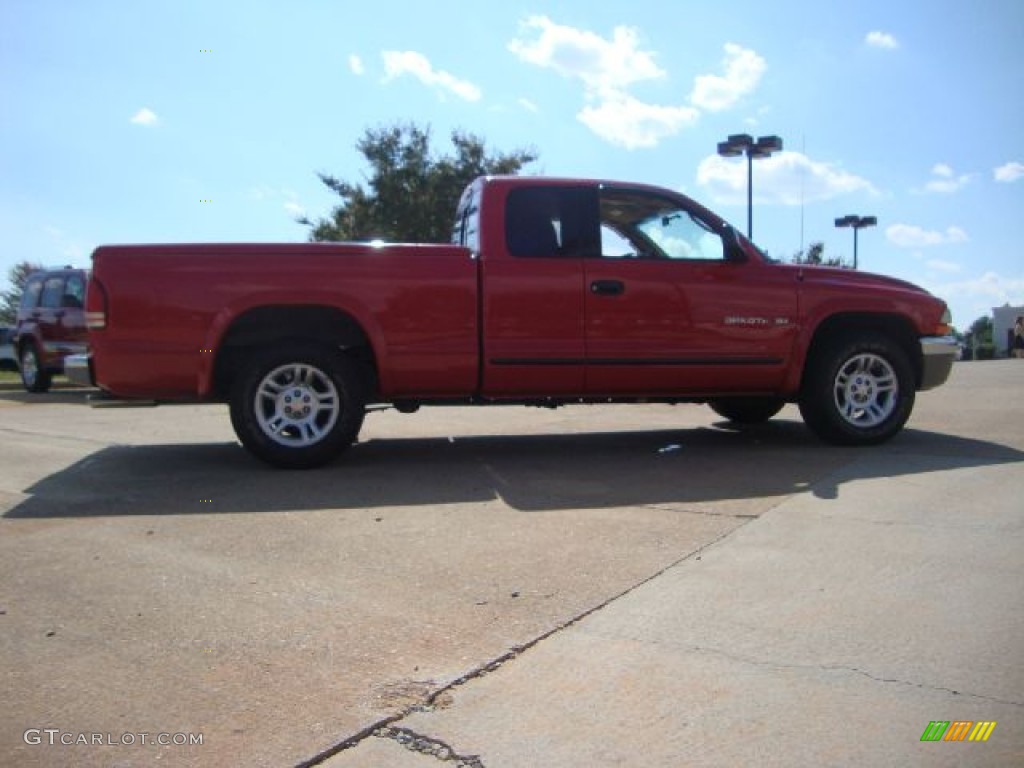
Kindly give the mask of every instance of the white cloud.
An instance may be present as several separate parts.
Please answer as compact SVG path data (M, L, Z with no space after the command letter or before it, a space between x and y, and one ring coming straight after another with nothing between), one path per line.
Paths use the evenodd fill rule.
M899 48L899 42L894 36L888 33L880 31L871 31L866 35L865 42L868 46L881 49L892 50Z
M281 193L286 200L283 205L285 211L294 218L305 216L306 212L305 208L298 202L298 195L294 190L287 188L282 188Z
M538 106L533 102L526 98L520 98L517 103L518 103L520 107L529 112L533 113L537 113L539 110Z
M578 115L578 119L599 136L611 143L630 149L656 146L661 139L674 135L682 128L695 123L699 116L699 111L687 106L663 106L643 103L625 92L608 93L596 106L586 106Z
M531 16L523 24L524 32L534 34L533 39L513 39L508 46L509 50L525 62L554 71L566 78L580 82L583 88L584 106L577 114L577 119L605 141L629 149L655 146L663 139L694 123L699 117L700 111L686 105L661 105L642 102L628 91L629 86L646 81L664 79L667 75L656 63L654 53L640 49L637 30L623 26L615 27L610 40L592 32L554 23L545 16Z
M357 76L362 76L365 72L364 64L359 56L355 54L351 54L348 59L348 63L350 71Z
M623 89L635 83L665 77L665 73L657 64L652 53L638 49L638 35L635 29L623 26L615 27L610 41L592 32L554 23L547 16L530 16L523 24L524 31L540 33L534 40L513 39L508 45L508 49L522 60L540 67L552 69L567 78L581 80L589 91L598 92Z
M989 271L979 276L968 279L949 279L945 281L940 278L924 276L920 277L920 284L935 295L945 300L951 307L955 324L959 329L964 330L976 319L983 316L991 316L992 308L1006 305L1019 306L1024 304L1024 273L1014 277L1005 276L993 271Z
M902 224L890 225L886 230L887 239L897 247L906 248L918 248L963 243L969 240L968 235L962 228L951 226L944 231L926 230L917 226Z
M975 279L951 282L934 287L934 292L948 300L962 299L975 302L974 307L979 310L977 314L987 314L992 307L1008 304L1015 306L1024 305L1024 276L1016 277L1006 277L990 270Z
M306 210L298 201L298 196L296 192L289 188L276 189L265 183L261 183L247 190L247 196L251 201L262 203L280 204L285 212L294 219L306 215Z
M576 118L605 141L629 149L657 146L660 141L697 122L703 109L715 111L727 108L756 87L765 68L765 61L754 52L731 43L725 46L724 75L702 75L696 78L689 103L655 104L642 101L629 91L639 83L667 79L666 72L657 64L655 52L641 49L637 29L625 26L615 27L609 39L588 30L557 24L546 16L533 15L523 22L520 36L508 43L508 49L523 61L555 72L582 85L584 105Z
M766 68L766 61L755 52L732 43L726 43L723 64L725 75L700 75L695 78L691 101L695 106L714 112L721 111L732 106L742 97L752 92L757 86Z
M385 67L385 83L404 75L409 75L419 80L424 84L443 93L447 92L467 101L474 102L479 101L482 95L481 91L475 84L462 80L443 70L435 70L427 58L416 51L383 51L382 55Z
M159 119L157 115L148 108L142 108L129 119L132 124L141 125L149 127L155 126L159 123Z
M759 202L795 206L805 203L825 200L856 192L878 193L875 187L867 180L827 163L814 161L799 152L783 151L772 156L754 161L754 198ZM708 190L715 202L721 204L740 204L746 202L747 188L747 163L745 159L727 159L714 154L705 158L697 168L697 183Z
M269 198L275 194L275 192L268 184L260 184L256 186L248 189L247 194L250 199L257 201L261 201Z
M951 194L960 190L971 181L972 176L968 174L957 175L949 165L942 163L937 163L932 170L932 179L925 186L924 191L945 194Z
M994 169L994 179L999 182L1008 183L1014 182L1024 176L1024 163L1012 161Z

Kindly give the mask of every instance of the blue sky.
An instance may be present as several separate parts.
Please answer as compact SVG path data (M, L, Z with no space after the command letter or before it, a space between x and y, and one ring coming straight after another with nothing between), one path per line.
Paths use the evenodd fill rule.
M754 165L754 240L786 260L803 245L822 239L828 254L852 257L852 231L833 227L836 216L877 215L879 227L860 231L860 268L913 280L948 300L959 328L1005 302L1024 304L1024 85L1024 2L1009 0L874 2L704 2L673 0L522 2L289 2L0 0L0 283L17 260L86 266L94 246L117 242L302 241L307 231L293 219L327 213L334 198L315 176L318 170L358 182L366 170L354 145L367 129L407 120L431 127L436 148L446 150L453 128L480 135L494 150L533 148L541 155L533 173L640 181L681 190L745 228L745 161L718 158L714 147L729 134L780 135L786 151Z

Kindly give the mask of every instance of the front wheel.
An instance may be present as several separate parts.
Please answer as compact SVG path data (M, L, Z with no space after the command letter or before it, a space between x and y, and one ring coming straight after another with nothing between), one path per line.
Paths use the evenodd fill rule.
M52 382L52 376L42 365L37 349L33 343L28 343L22 350L20 358L20 373L23 385L26 391L33 393L43 393L48 391Z
M242 444L257 457L277 467L299 469L313 468L329 462L354 442L363 423L366 396L364 382L353 362L334 350L312 345L299 345L292 347L276 347L255 355L244 367L232 389L230 407L232 425Z
M805 423L824 441L844 445L865 445L881 443L891 438L901 430L910 416L915 400L915 380L907 355L899 345L884 336L864 335L838 339L832 348L821 350L808 362L809 366L799 404Z

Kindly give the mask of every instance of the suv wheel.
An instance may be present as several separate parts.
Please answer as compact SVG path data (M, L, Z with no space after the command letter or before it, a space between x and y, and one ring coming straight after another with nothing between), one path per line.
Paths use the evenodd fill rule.
M20 373L24 388L29 392L36 393L47 392L51 385L52 375L42 367L37 349L32 342L23 347L20 358Z

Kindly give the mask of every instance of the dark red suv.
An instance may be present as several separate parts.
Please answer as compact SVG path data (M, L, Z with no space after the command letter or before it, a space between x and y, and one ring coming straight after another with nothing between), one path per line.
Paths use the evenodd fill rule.
M18 311L13 340L23 384L28 392L44 392L48 390L54 374L63 373L65 357L85 352L88 347L84 314L84 302L88 273L81 269L66 268L33 273L27 280Z

